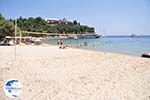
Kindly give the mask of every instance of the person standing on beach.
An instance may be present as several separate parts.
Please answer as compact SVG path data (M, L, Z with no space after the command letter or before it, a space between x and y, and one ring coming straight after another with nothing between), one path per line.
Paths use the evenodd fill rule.
M63 41L60 39L57 40L57 46L58 44L59 48L63 48Z
M60 45L60 40L58 39L57 41L57 45Z
M63 43L64 45L63 40L60 40L60 47L58 48L63 48Z

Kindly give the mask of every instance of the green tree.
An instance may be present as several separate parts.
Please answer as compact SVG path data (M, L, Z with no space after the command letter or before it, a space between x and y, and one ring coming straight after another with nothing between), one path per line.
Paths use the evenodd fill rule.
M5 20L5 19L0 13L0 38L4 38L6 36L14 36L15 30L15 26L13 22L15 22L13 20L9 21L11 20ZM21 30L17 27L17 35L20 35Z
M13 36L14 35L15 27L14 29L14 24L12 22L6 21L1 21L0 24L1 28L0 26L0 36L2 37L9 36Z
M75 19L73 22L74 25L77 25L78 23Z

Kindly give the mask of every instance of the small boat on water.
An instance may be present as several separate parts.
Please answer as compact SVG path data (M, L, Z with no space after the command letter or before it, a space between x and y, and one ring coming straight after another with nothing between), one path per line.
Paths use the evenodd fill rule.
M90 34L86 35L83 35L78 38L80 39L97 39L101 37L101 35L95 34Z

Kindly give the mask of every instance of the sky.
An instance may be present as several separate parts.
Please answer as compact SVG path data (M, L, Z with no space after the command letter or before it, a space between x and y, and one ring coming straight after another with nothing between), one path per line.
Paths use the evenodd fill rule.
M150 35L150 0L0 0L0 12L6 19L10 19L10 18L14 19L20 16L25 17L35 17L39 16L46 19L47 18L55 18L60 19L65 18L69 20L76 20L80 22L81 24L90 26L95 27L96 32L100 34L107 35L132 35L130 34L146 35L144 34Z

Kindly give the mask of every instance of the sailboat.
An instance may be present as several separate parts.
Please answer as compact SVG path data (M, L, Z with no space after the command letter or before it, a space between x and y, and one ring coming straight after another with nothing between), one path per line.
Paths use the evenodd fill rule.
M101 37L105 37L106 36L106 32L104 26L104 24L102 28L100 28L101 30Z

